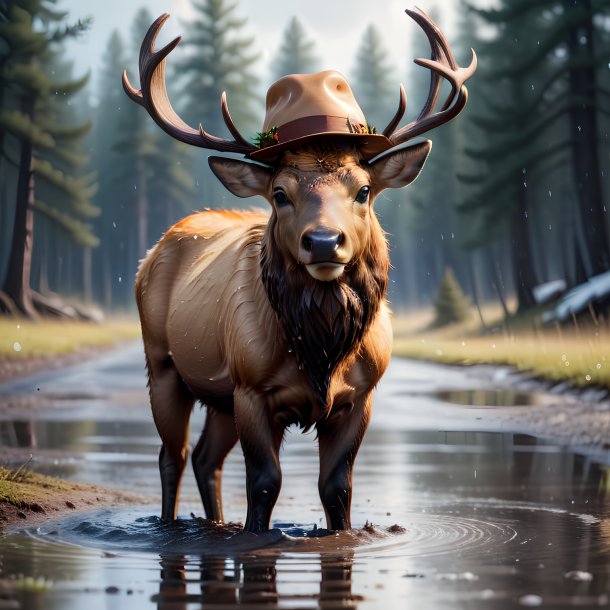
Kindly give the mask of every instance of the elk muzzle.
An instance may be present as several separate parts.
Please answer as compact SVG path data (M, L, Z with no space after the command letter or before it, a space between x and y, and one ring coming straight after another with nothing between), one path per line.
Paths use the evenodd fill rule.
M345 239L344 234L337 230L323 227L304 232L300 239L299 258L313 278L322 281L331 281L339 278L344 271L345 263L340 261L339 250Z

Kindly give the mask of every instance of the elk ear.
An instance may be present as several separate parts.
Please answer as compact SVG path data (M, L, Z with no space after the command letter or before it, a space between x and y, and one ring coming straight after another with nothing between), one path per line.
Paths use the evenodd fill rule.
M273 172L271 168L254 163L233 159L212 156L208 158L208 162L211 169L216 176L230 192L237 196L242 198L260 195L267 198L269 193Z
M432 147L432 143L429 139L422 142L390 153L373 162L370 166L370 168L375 178L375 185L378 192L387 188L401 188L408 185L416 179L424 165Z

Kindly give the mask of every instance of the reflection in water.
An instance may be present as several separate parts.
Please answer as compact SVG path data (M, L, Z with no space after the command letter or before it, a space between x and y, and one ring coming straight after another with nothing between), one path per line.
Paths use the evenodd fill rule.
M298 586L283 595L278 594L277 579L277 563L281 556L279 553L260 556L248 556L232 559L204 557L197 560L178 555L161 556L159 592L150 599L157 604L158 610L186 610L189 604L200 604L206 607L228 606L267 607L290 604L309 605L316 601L319 609L341 608L355 610L363 598L352 594L352 575L353 551L340 554L318 556L307 564L308 572L320 571L319 594L299 592ZM198 573L193 568L199 562ZM197 585L199 590L192 593Z
M538 393L521 391L509 388L503 388L501 389L488 389L448 390L436 392L433 396L442 401L459 405L478 407L502 407L544 405L550 402L550 397Z

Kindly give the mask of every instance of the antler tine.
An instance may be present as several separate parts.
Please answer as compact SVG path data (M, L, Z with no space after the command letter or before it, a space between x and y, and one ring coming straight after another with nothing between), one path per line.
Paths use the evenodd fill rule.
M223 116L225 123L231 134L234 137L235 141L248 147L253 148L252 144L243 138L243 137L237 129L234 124L228 108L226 92L223 91L221 98L221 108ZM200 124L200 130L202 129Z
M400 91L399 106L394 116L389 123L382 133L384 136L389 137L395 130L398 126L406 110L407 102L407 97L406 92L404 87L401 82L400 87Z
M156 123L167 133L178 140L194 146L226 152L236 152L246 154L256 149L255 145L246 141L236 129L226 108L226 100L223 93L223 115L229 129L235 140L228 140L209 134L200 126L199 131L187 125L177 114L170 103L167 92L165 78L166 58L180 41L180 36L156 52L154 46L158 34L170 14L165 13L155 20L144 37L140 51L139 66L141 89L137 90L131 85L125 70L123 74L123 86L127 94L132 100L145 108Z
M416 59L415 63L430 70L431 74L430 86L427 101L416 119L395 133L389 132L385 133L395 145L403 143L451 120L461 112L466 104L468 96L467 89L464 84L474 73L477 67L477 58L473 49L471 64L466 68L460 67L457 63L454 56L444 35L438 26L423 10L417 8L413 10L406 10L407 14L420 26L428 38L431 50L431 59ZM442 84L442 78L446 79L451 84L451 90L440 111L434 113L440 93Z

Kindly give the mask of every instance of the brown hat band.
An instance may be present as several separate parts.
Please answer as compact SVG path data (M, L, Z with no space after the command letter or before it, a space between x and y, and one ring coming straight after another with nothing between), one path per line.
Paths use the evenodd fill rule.
M367 126L344 117L324 115L313 116L303 117L289 122L279 127L278 131L279 143L286 142L311 135L329 133L364 134L369 134Z

